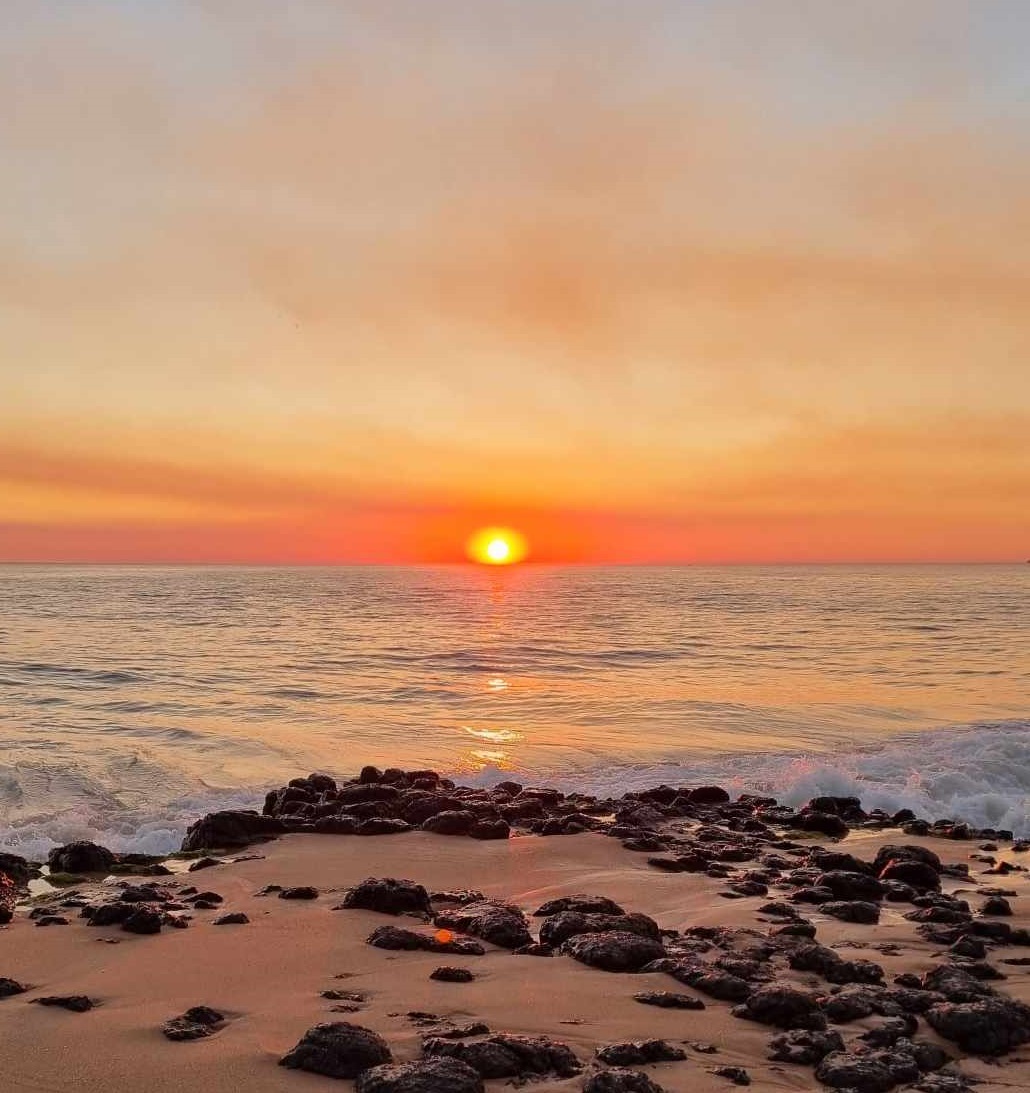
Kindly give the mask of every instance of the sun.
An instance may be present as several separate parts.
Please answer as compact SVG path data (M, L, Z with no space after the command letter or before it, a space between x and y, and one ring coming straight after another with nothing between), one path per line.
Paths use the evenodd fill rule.
M525 537L513 529L504 527L486 527L475 532L468 541L466 549L470 559L477 563L497 566L510 565L521 561L527 556L528 546Z

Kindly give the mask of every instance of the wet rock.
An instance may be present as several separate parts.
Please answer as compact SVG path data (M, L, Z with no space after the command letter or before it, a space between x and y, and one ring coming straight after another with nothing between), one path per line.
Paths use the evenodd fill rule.
M42 997L32 1000L36 1004L51 1007L57 1007L78 1013L82 1013L94 1008L95 1004L87 995L72 995L70 996L50 996Z
M228 810L208 814L188 828L181 847L182 851L189 851L213 848L235 848L276 837L285 830L284 824L277 818L243 810Z
M467 969L458 967L446 966L442 966L437 968L430 974L429 978L437 981L455 983L464 983L473 981L475 977L473 973Z
M826 1018L819 1006L817 998L805 992L777 985L767 985L752 991L743 1005L735 1007L731 1012L735 1016L786 1029L805 1029L820 1030L826 1027Z
M992 896L986 900L980 909L980 914L985 915L1010 916L1013 914L1012 907L1008 900L1000 896Z
M432 909L428 893L422 885L406 879L369 877L348 891L340 906L346 909L365 909L394 915L405 914L432 914Z
M620 931L660 940L660 929L654 920L643 914L618 915L598 914L589 914L573 911L563 911L549 917L540 927L539 936L542 943L556 947L569 938L581 934Z
M646 1040L611 1044L597 1050L597 1059L607 1064L620 1067L672 1061L683 1061L687 1056L682 1049L674 1047L662 1039L650 1039Z
M583 1093L665 1093L662 1087L657 1084L645 1073L621 1068L615 1068L599 1071L586 1080L583 1085Z
M534 1075L553 1074L560 1078L569 1078L580 1072L581 1065L567 1045L542 1036L533 1037L499 1033L482 1040L470 1042L452 1042L440 1037L431 1037L423 1042L423 1051L428 1056L444 1056L459 1059L473 1068L485 1079L508 1078L523 1078Z
M626 913L622 907L607 897L582 894L577 894L569 896L558 898L545 903L532 913L534 917L546 917L569 911L587 914L610 915L622 915Z
M706 1008L704 1002L698 998L676 992L664 991L645 991L634 994L634 1000L643 1004L666 1008L692 1010L701 1010Z
M314 824L315 834L356 835L361 822L356 818L349 815L330 815L317 818Z
M398 1064L383 1064L365 1069L358 1074L355 1087L356 1093L484 1093L483 1079L477 1071L460 1060L446 1057L432 1057L413 1062Z
M847 901L833 901L822 904L819 910L842 921L859 924L869 925L878 923L880 915L880 908L878 904L855 900Z
M250 921L248 916L243 912L233 912L222 915L213 920L213 925L218 926L248 924Z
M12 978L0 977L0 999L11 997L25 992L30 989Z
M820 1082L833 1088L853 1090L857 1093L886 1093L897 1084L894 1076L885 1065L869 1055L862 1055L843 1052L833 1052L822 1059L816 1068L815 1075Z
M838 816L830 813L815 811L799 813L789 821L788 826L802 830L821 833L834 838L843 838L848 834L849 830L848 824Z
M502 948L515 949L533 942L525 916L517 907L494 900L486 900L457 908L440 911L433 920L437 926L461 931L483 939Z
M926 1020L939 1035L958 1044L962 1049L972 1054L992 1056L1002 1054L1030 1041L1030 1006L1007 998L995 997L972 1002L946 1002L931 1007L926 1013Z
M412 826L404 820L388 817L371 817L360 822L355 834L362 836L399 834L412 830Z
M623 931L579 934L564 942L560 951L587 965L611 972L634 972L665 955L665 951L661 943L654 939Z
M465 810L459 811L440 811L426 819L421 825L423 830L442 835L460 836L467 835L477 818L473 812Z
M808 1065L814 1065L832 1052L844 1052L844 1040L836 1030L804 1030L798 1029L776 1036L771 1040L769 1060Z
M278 898L285 900L313 900L318 898L319 894L318 889L312 886L295 886L285 888L279 892Z
M506 839L510 836L511 828L507 821L501 818L480 818L471 828L468 833L471 838L485 841L492 840Z
M183 1041L200 1039L211 1035L218 1030L225 1020L223 1015L208 1007L198 1006L190 1009L180 1016L171 1019L162 1026L162 1031L166 1038L175 1041Z
M481 944L471 939L452 937L444 941L433 935L429 935L388 925L379 927L366 939L368 944L381 949L408 951L425 951L453 955L484 955L486 951Z
M80 841L52 849L48 856L48 865L53 873L109 873L116 860L115 855L105 847L86 841Z
M381 1064L392 1062L392 1054L385 1040L372 1030L346 1022L321 1023L307 1030L294 1048L279 1060L279 1065L291 1069L298 1069L340 1079L355 1078L364 1071Z
M688 799L692 804L703 805L715 805L730 802L730 795L726 790L717 786L702 786L690 790L687 795Z

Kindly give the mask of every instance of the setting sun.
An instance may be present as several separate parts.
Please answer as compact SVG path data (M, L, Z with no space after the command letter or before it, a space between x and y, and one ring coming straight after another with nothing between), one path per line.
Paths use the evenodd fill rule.
M472 560L478 563L497 566L513 564L523 560L526 556L528 547L525 537L513 529L500 527L489 527L478 530L469 540L467 546L467 553Z

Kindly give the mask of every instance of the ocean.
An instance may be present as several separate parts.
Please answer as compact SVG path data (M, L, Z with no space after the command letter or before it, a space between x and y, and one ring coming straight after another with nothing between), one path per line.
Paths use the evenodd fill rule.
M266 789L313 770L348 776L365 764L430 767L474 785L512 778L534 784L618 793L656 783L718 782L733 790L760 789L793 804L821 792L858 794L868 806L911 807L926 818L954 817L1030 835L1030 566L524 567L312 568L105 566L0 566L0 847L33 856L74 838L93 838L117 850L168 851L198 814L221 807L258 807Z

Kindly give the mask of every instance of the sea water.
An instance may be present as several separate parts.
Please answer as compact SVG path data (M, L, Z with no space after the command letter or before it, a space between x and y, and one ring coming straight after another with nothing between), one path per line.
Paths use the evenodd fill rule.
M520 567L333 568L0 566L0 846L35 855L72 838L94 838L116 849L169 850L196 815L218 807L259 807L265 789L314 770L348 777L366 763L435 769L474 785L506 779L614 794L656 783L720 782L732 790L760 789L793 804L821 792L858 794L868 806L909 807L930 818L950 816L1030 834L1030 566Z

